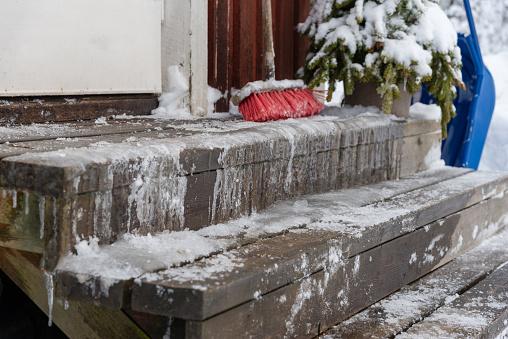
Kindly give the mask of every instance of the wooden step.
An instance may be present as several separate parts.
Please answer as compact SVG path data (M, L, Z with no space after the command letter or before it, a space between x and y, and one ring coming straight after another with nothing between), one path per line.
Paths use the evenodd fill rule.
M493 234L505 228L507 223L508 197L503 194L507 190L508 176L502 173L469 172L463 169L444 168L439 171L417 175L406 179L305 197L305 200L287 200L251 218L181 234L196 241L203 241L209 248L197 253L178 253L186 250L185 245L151 257L146 251L134 251L132 242L127 241L96 249L107 262L105 266L86 264L92 260L88 255L67 257L60 263L56 279L58 296L92 301L115 307L130 307L138 311L166 315L185 320L180 323L187 337L222 338L226 337L313 336L446 263L479 244ZM115 276L113 272L125 274L127 270L119 270L127 262L132 276ZM165 263L161 256L172 259Z
M328 331L320 338L333 339L346 338L350 339L363 338L474 338L494 338L504 329L508 327L508 265L508 247L508 231L504 231L485 241L476 248L453 260L453 261L367 308Z
M0 139L0 220L5 236L0 237L0 245L43 254L43 266L50 271L54 269L60 257L73 251L78 238L97 237L101 244L113 243L125 234L156 234L164 231L197 230L208 225L226 222L264 210L281 200L404 177L426 169L439 159L440 127L433 119L415 117L407 120L394 120L384 115L366 115L348 118L321 117L262 123L252 123L234 120L164 121L146 118L127 120L103 120L54 125L50 128L38 125L30 126L2 127Z

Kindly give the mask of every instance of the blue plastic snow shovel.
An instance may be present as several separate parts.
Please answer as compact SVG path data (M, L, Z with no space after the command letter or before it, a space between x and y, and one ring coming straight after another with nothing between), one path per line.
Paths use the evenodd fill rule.
M479 163L495 105L495 88L492 75L484 65L470 5L469 0L464 0L464 5L466 12L471 34L467 37L462 34L458 34L458 45L461 51L463 65L462 75L466 90L457 88L457 97L454 101L458 116L448 123L448 137L442 142L442 157L447 165L451 166L477 169ZM429 104L436 102L423 87L420 102Z

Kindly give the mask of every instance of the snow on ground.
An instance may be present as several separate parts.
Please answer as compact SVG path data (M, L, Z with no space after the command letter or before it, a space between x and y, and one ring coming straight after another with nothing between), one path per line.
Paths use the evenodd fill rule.
M508 0L471 0L471 5L485 64L492 74L494 78L496 90L496 104L495 109L479 166L479 170L502 171L508 171L508 48L506 44L508 40L508 4ZM450 17L457 31L465 33L470 32L461 0L443 0L441 3ZM331 102L326 105L333 106L340 106L344 96L343 85L338 83Z
M485 56L484 61L494 78L496 90L496 106L487 137L479 167L479 170L508 171L508 49L499 53Z

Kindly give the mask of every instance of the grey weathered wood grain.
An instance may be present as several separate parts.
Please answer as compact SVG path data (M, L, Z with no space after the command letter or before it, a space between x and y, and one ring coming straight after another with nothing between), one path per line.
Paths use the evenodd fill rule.
M434 312L446 303L462 294L487 276L500 265L508 261L508 250L506 246L508 239L508 231L504 231L485 241L481 245L458 257L449 263L376 303L326 332L326 338L333 339L346 338L350 339L371 338L391 338L395 335L404 331ZM442 325L446 326L446 322Z
M290 121L260 124L253 127L251 123L234 126L235 122L211 124L212 132L196 135L208 123L188 124L171 123L165 126L166 130L152 131L154 138L133 137L128 133L110 134L91 147L65 149L65 144L59 144L60 150L56 152L28 153L1 159L0 185L12 189L27 190L47 199L56 198L59 212L65 210L69 218L60 217L55 219L57 231L51 233L56 237L48 240L44 263L57 262L59 256L73 249L75 236L97 236L102 243L113 242L124 233L134 231L144 234L186 228L195 229L214 223L221 223L262 210L280 200L399 177L404 156L402 152L404 122L392 121L384 116L370 116L343 120L318 120L301 124ZM186 186L186 197L176 197L183 205L181 209L168 210L166 194L181 191L175 187ZM174 131L192 132L192 135L177 137ZM150 201L154 206L153 211L146 210L145 201ZM420 151L415 157L421 162L426 155ZM138 183L149 186L137 191ZM98 224L93 229L86 221ZM415 160L413 152L408 158L411 162ZM78 142L90 143L93 138ZM84 216L76 219L81 210ZM424 139L432 134L421 134ZM55 145L62 140L51 140ZM216 126L226 126L224 131ZM98 201L104 201L100 206L96 206ZM325 172L318 166L325 166Z
M400 334L395 338L419 338L424 337L431 338L435 337L446 338L495 338L502 330L506 328L508 321L508 266L503 265L475 286L448 304L440 308L422 321L412 327L406 332Z
M195 337L212 338L254 336L252 337L278 336L311 337L317 335L320 330L328 328L438 267L453 257L460 255L481 242L481 234L472 241L464 239L460 247L454 241L457 234L468 233L476 224L469 216L483 211L484 206L478 204L470 208L470 215L462 217L466 210L445 218L443 222L437 222L347 259L339 256L331 256L326 268L305 278L266 294L256 295L258 298L204 321L188 321L186 327L186 335L191 338ZM495 215L487 215L487 225L498 230L505 228L505 210ZM335 247L336 254L340 253L340 247ZM492 203L493 199L489 199L484 204ZM414 256L421 259L413 260Z
M403 139L402 152L404 159L401 163L400 174L401 178L410 174L428 169L432 164L432 160L436 161L440 161L440 153L442 138L441 131L434 132L418 135L408 136ZM429 156L422 157L422 153ZM434 159L431 158L433 154Z
M492 195L503 192L506 188L506 176L489 179L484 177L478 181L479 173L471 173L389 198L385 202L360 205L354 220L372 219L371 214L398 212L401 204L412 204L417 207L413 210L403 210L386 221L374 221L361 233L357 232L354 222L346 228L338 226L338 230L329 229L306 232L288 233L283 236L265 240L234 252L235 258L246 264L232 272L221 272L220 276L203 282L197 281L182 282L171 279L144 284L140 287L134 286L133 307L145 311L153 307L159 312L183 318L204 319L233 306L233 302L250 300L255 292L265 293L325 268L331 242L340 248L340 252L343 257L348 258L382 244L453 213L478 203L484 198L483 194L493 190ZM499 218L499 214L507 210L504 199L491 199L490 203L479 208L465 210L462 215L482 228L478 232L487 236L493 233L478 218L483 218L486 213ZM153 296L157 285L174 291L173 296L179 293L199 295L204 300L214 300L213 303L203 303L203 308L190 308L178 303L170 304ZM309 206L330 205L331 194L317 195L315 200L308 196ZM340 219L342 214L348 214L355 206L347 204L336 206L336 218ZM450 244L468 241L465 234L450 234ZM361 188L344 193L361 196ZM206 260L193 265L204 269L208 264ZM461 186L462 191L448 192L455 185ZM448 261L454 256L450 253L443 261ZM463 183L470 183L469 188L464 187ZM195 287L201 285L203 292ZM304 266L304 270L294 268ZM481 192L481 199L476 193ZM293 245L287 248L286 243ZM470 229L469 236L474 232ZM148 299L151 294L152 300Z
M130 95L121 95L109 96L105 95L95 96L72 96L68 97L56 96L49 96L36 98L30 97L14 97L6 98L0 102L0 124L20 124L41 123L57 121L72 121L86 119L93 119L105 116L119 115L123 114L132 115L141 115L148 114L158 106L158 100L156 95L146 94L132 94Z
M317 258L326 256L328 252L326 245L327 241L337 238L337 232L309 232L300 234L288 233L281 237L276 237L281 232L274 234L267 233L258 237L263 240L239 250L232 250L241 259L251 263L238 270L238 275L226 273L220 280L222 288L217 285L217 292L209 291L222 300L221 293L226 293L230 296L224 302L218 301L209 305L210 309L203 312L213 314L229 307L228 304L250 299L255 291L261 290L264 292L279 287L282 281L293 281L303 275L298 271L291 273L293 278L285 278L285 274L293 271L292 267L293 263L300 265L302 250ZM312 210L313 208L330 205L334 201L338 204L337 213L347 212L350 208L372 204L424 187L469 173L471 170L447 167L439 169L420 173L400 180L390 181L363 187L307 197ZM235 240L238 244L231 247L241 246L258 240L258 238L245 238L240 234ZM190 281L186 284L175 283L182 293L187 288L189 294L193 293L193 286L198 284ZM320 261L309 260L309 272L314 272L322 268ZM288 260L285 264L279 263L279 267L275 270L265 271L273 266L273 260L278 254L282 260ZM267 218L264 222L284 223L286 216L281 215L277 217ZM252 285L249 289L240 284L234 288L230 287L236 284L236 279ZM70 293L62 296L69 298L76 298L84 300L82 295L78 297ZM287 223L288 228L298 228L305 225ZM211 279L207 284L214 287L219 282L215 279ZM260 282L257 277L263 278L266 283L259 286ZM91 221L83 219L84 225L88 225ZM112 218L112 220L122 219L120 215ZM206 261L194 266L206 265ZM121 304L121 299L112 303ZM290 200L287 204L291 205L295 202ZM283 266L291 268L285 271ZM271 258L265 256L271 253ZM293 244L288 248L287 243ZM71 275L76 273L66 272ZM199 308L195 307L196 313ZM251 274L255 275L249 278Z

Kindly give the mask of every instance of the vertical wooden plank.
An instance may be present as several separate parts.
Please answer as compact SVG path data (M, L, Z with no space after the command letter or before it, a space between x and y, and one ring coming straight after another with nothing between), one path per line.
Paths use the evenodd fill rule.
M259 0L245 1L235 0L233 9L234 21L234 30L232 50L233 52L233 59L232 86L238 89L242 87L250 81L261 80L256 78L257 72L256 70L259 66L257 54L261 54L262 49L258 49L258 40L260 37L258 30L258 23L260 20L260 7L258 6Z
M0 269L5 272L14 283L47 315L51 314L54 323L68 336L72 338L149 338L123 311L95 305L91 303L86 303L75 301L62 302L54 298L51 311L48 302L48 293L52 293L51 289L47 290L46 285L48 280L43 271L39 269L40 255L22 251L0 247Z
M256 0L256 19L257 17L255 28L255 32L256 40L255 38L256 48L256 55L255 53L256 62L257 68L256 66L255 80L266 80L266 72L263 53L263 36L261 14L262 11L261 6L261 0Z
M294 25L295 29L293 33L294 45L293 59L294 57L293 70L295 74L299 68L303 66L305 62L306 52L309 46L309 42L307 37L301 37L296 30L296 26L307 18L310 10L310 0L294 0L295 7L294 14Z
M190 113L194 116L203 116L207 114L208 96L208 88L207 71L208 57L207 40L208 36L207 31L207 21L208 17L207 10L207 0L191 0L190 36L190 61L191 67L189 79L189 85L190 91L189 95Z
M223 93L230 89L230 80L231 76L230 67L230 38L231 0L208 0L208 38L209 36L208 47L209 56L208 63L208 81L209 85L219 90ZM215 110L219 112L224 112L229 110L228 100L224 99L220 99L216 104Z
M277 79L293 79L293 69L294 22L294 12L295 6L294 2L283 0L276 0L272 2L273 29L274 33L274 42L275 60Z

